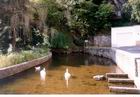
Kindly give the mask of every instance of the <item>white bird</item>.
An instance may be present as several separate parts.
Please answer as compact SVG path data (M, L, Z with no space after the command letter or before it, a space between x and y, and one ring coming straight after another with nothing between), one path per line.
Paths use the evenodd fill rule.
M64 77L66 81L66 85L68 88L68 82L71 76L72 75L68 72L68 68L66 68L66 72L64 73Z
M39 67L38 65L36 68L35 66L35 71L40 71L41 69L40 65Z
M103 75L97 75L92 77L94 78L92 79L98 80L96 81L103 80L105 79L105 76Z
M46 77L46 71L44 67L40 72L40 79L43 81L45 81Z
M13 49L12 44L9 44L9 47L7 51L8 51L8 53L12 52L12 47Z

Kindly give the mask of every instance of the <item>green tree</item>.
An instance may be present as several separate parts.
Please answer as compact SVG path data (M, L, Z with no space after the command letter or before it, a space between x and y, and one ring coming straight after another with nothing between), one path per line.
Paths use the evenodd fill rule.
M99 5L101 6L98 7L98 11L97 11L95 16L98 24L98 29L107 29L111 27L111 21L110 23L111 16L113 12L113 8L111 4L109 3L105 4L107 3L103 3Z
M105 0L99 0L101 1L95 0L45 0L43 1L47 4L48 10L48 14L46 22L50 29L50 27L52 27L58 30L58 32L70 32L70 34L73 38L74 43L78 45L79 44L80 46L83 45L84 41L87 37L89 35L94 35L98 33L96 32L102 29L106 29L110 28L111 24L110 23L110 17L113 11L112 5L106 2L102 2Z
M140 0L128 0L128 1L125 5L124 9L125 11L125 15L126 13L129 17L130 15L130 19L133 21L137 21L136 22L140 23Z
M111 21L111 16L113 12L113 7L110 3L98 1L96 0L84 0L81 2L79 2L75 4L72 12L72 29L73 29L79 33L80 31L81 36L84 36L88 34L89 35L94 35L99 33L96 33L103 29L106 30L110 28L111 24L110 19Z
M48 9L46 22L49 28L53 27L54 28L61 32L63 32L68 29L67 26L68 28L67 24L67 21L64 14L62 7L58 4L56 0L44 0L44 2L47 6L47 11Z

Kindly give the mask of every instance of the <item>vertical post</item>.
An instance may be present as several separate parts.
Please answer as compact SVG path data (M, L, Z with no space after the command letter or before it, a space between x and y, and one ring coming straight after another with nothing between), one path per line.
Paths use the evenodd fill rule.
M138 62L136 61L140 60L140 58L135 58L135 76L138 77L139 76L138 71L139 73L138 68Z
M84 41L84 46L85 48L89 46L88 45L89 41L87 40Z
M88 42L90 41L86 40L84 42L84 52L86 52L86 50L88 47Z

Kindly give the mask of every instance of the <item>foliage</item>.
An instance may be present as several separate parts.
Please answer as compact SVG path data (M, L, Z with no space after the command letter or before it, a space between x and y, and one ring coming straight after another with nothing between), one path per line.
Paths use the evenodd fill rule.
M70 39L67 37L69 36L67 36L61 32L57 33L56 33L52 39L51 42L51 48L61 48L68 49L70 44Z
M56 0L44 0L45 4L47 5L48 9L47 19L46 22L50 29L50 27L53 27L55 28L59 31L63 31L64 32L67 28L68 27L67 24L66 18L65 18L63 10L57 3Z
M111 4L104 2L100 3L95 0L91 1L93 0L87 0L89 1L84 0L84 1L78 4L75 4L72 15L73 20L72 23L72 28L77 29L79 29L81 33L81 35L83 35L87 33L93 35L98 33L96 32L102 29L106 29L110 28L111 24L110 21L113 10L113 8Z
M83 0L81 3L80 1L75 4L73 9L72 12L72 23L71 28L74 33L75 37L78 37L74 40L78 46L78 43L80 43L79 45L81 46L84 42L85 39L89 37L87 36L94 35L99 34L97 33L102 31L100 30L108 30L111 26L111 16L113 12L113 6L110 4L105 2L94 0ZM104 33L103 31L102 34Z
M83 36L87 31L87 29L89 25L87 22L87 15L89 11L90 8L94 9L95 7L90 4L92 3L87 2L83 2L79 3L78 1L77 5L76 3L72 11L72 22L71 29L80 34L80 36Z
M49 50L46 48L35 48L34 50L22 51L20 53L16 53L15 51L15 53L11 53L7 55L2 55L1 53L0 58L0 59L1 65L0 63L0 68L9 66L17 64L28 61L38 58L42 57L47 55Z
M46 47L50 47L49 36L45 34L43 34L43 41L42 45Z
M130 20L123 17L121 18L123 19L116 20L112 20L112 27L117 27L126 26L130 26L131 25Z
M38 29L33 28L32 31L32 45L35 46L43 43L43 36Z
M130 17L132 21L136 21L136 22L140 23L140 0L128 0L128 4L127 2L124 7L125 15L126 13L129 17L130 15Z
M31 45L32 46L31 44L35 45L39 43L43 43L43 37L42 33L44 33L45 22L47 14L46 9L47 7L43 4L42 0L1 0L0 7L1 10L0 11L1 12L0 23L1 30L0 31L1 32L0 37L0 51L1 49L3 53L7 53L8 46L7 44L11 43L13 51L18 51L22 49L27 46ZM10 34L6 36L5 35L6 33ZM39 2L34 2L37 1ZM7 30L8 27L8 32ZM31 1L33 2L30 2Z
M44 3L47 4L48 10L48 14L46 22L50 29L52 27L58 30L58 32L63 32L67 33L72 32L68 35L72 35L73 39L74 42L78 45L82 45L84 41L87 37L89 35L94 35L99 33L96 33L100 30L110 28L111 24L110 23L110 16L112 15L113 9L110 3L103 2L104 0L66 0L44 0Z
M111 19L111 15L113 11L112 9L113 9L111 4L107 3L107 4L104 3L100 5L97 12L96 13L96 17L98 22L99 20L98 26L99 24L99 30L100 28L103 29L101 28L106 29L110 27L111 27L110 20L108 19Z
M92 0L93 3L97 5L99 5L105 0Z

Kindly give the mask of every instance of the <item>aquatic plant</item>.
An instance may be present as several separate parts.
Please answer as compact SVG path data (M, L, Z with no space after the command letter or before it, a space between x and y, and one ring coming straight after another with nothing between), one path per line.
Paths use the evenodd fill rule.
M56 33L56 35L52 38L51 43L51 48L56 48L54 49L58 48L56 49L63 49L61 48L66 49L68 49L70 44L70 40L69 37L68 37L64 34L61 32L60 33Z

